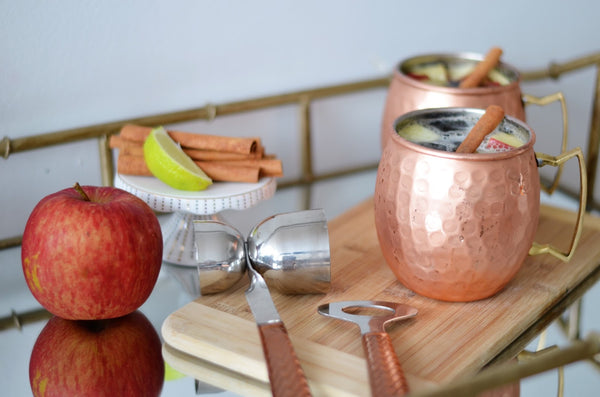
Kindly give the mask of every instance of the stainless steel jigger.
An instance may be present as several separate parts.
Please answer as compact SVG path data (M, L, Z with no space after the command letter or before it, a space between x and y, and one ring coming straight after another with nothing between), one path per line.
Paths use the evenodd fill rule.
M327 222L323 209L315 209L278 214L265 219L252 229L247 239L248 256L254 269L260 273L269 286L287 294L300 294L325 293L330 287L330 255ZM238 281L244 274L247 266L244 248L245 242L240 232L231 226L219 220L193 220L195 250L200 286L200 293L204 295L216 293L226 290Z

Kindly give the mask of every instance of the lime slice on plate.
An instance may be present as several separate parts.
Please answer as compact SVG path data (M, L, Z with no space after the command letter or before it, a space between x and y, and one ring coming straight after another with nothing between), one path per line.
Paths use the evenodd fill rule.
M213 182L194 162L168 134L166 130L162 127L158 127L153 129L144 142L144 155L145 161L149 169L154 176L166 184L178 190L196 191L206 189Z

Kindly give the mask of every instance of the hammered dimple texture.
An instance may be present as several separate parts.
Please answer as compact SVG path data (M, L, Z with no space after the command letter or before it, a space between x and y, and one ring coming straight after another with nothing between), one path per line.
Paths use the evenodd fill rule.
M409 388L389 335L384 332L374 332L363 335L362 339L363 347L367 356L368 371L370 384L373 397L399 396L403 396L409 392Z
M267 365L272 394L275 397L310 397L311 395L307 380L292 345L285 327L281 322L269 324L262 324L258 327L265 357Z
M476 161L471 159L439 157L419 152L406 147L399 139L392 139L383 152L378 171L375 193L375 222L381 248L386 261L396 276L405 286L422 295L446 301L471 301L491 296L503 288L516 274L528 253L537 227L539 212L539 177L532 149L517 156L489 161Z

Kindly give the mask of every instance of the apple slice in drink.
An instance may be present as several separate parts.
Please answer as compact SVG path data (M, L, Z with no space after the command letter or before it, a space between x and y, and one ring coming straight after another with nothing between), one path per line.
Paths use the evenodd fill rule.
M441 136L431 129L426 127L421 124L415 123L411 123L399 129L398 134L403 138L415 143L432 142L439 140Z
M513 135L506 133L502 132L498 132L490 136L486 145L485 144L485 148L489 150L503 151L522 146L524 142L523 142L517 137Z
M448 72L446 67L444 63L440 62L430 63L416 66L410 70L409 75L414 78L425 81L426 79L428 83L439 85L448 85Z

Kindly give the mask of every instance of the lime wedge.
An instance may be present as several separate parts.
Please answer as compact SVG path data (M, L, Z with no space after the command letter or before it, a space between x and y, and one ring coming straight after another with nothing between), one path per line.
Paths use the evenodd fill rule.
M213 182L193 161L168 134L166 130L162 127L158 127L153 129L144 142L144 155L145 161L149 169L154 176L166 184L178 190L197 191L206 189Z

